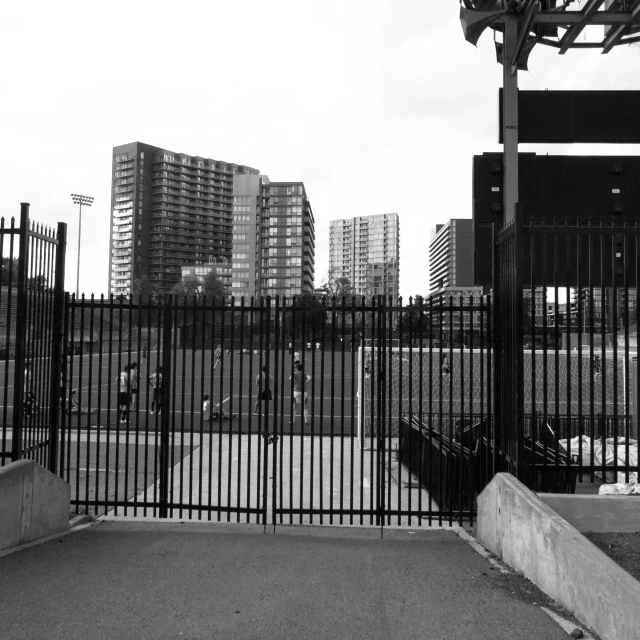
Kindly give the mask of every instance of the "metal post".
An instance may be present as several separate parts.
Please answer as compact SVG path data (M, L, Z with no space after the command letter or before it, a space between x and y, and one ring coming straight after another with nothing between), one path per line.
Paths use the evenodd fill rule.
M162 299L163 309L162 366L162 400L160 446L159 458L160 466L159 518L168 518L169 476L170 457L169 452L170 441L169 434L171 421L170 390L171 375L172 323L173 297L169 295Z
M77 300L79 297L79 287L80 265L80 261L81 239L81 220L82 202L80 202L79 207L79 221L78 244L77 270L76 298Z
M19 251L16 314L16 339L14 389L14 402L12 452L11 461L16 461L20 459L22 450L22 431L24 415L24 395L26 355L25 351L27 332L28 296L27 288L29 237L29 203L21 203L21 211L19 235Z
M519 196L518 183L518 72L516 67L512 68L511 61L517 47L518 35L518 20L516 16L506 16L504 26L503 61L503 115L504 175L504 221L505 225L514 221L515 212L514 208Z
M51 407L49 437L49 453L48 468L52 473L56 473L56 464L58 453L58 434L60 423L60 412L61 390L66 390L66 382L64 378L66 366L63 356L64 352L63 344L65 307L65 292L64 288L65 268L66 237L67 227L66 223L58 223L56 255L53 312L52 370L50 403Z

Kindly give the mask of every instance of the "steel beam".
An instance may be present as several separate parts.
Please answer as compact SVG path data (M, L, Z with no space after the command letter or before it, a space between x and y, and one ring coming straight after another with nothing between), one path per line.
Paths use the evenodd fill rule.
M540 10L540 4L539 0L530 0L530 1L525 10L524 17L513 55L512 54L510 65L510 71L512 75L516 72L518 65L518 60L523 49L524 45L527 40L529 32L531 28L533 19Z
M583 17L583 22L574 25L567 30L560 41L560 49L559 54L565 54L572 45L583 30L588 24L592 23L593 16L604 2L604 0L588 0L587 4L582 11Z
M603 54L609 53L612 48L618 44L627 28L637 21L640 16L640 1L636 0L635 6L633 8L630 13L630 18L626 24L621 24L610 31L602 42Z

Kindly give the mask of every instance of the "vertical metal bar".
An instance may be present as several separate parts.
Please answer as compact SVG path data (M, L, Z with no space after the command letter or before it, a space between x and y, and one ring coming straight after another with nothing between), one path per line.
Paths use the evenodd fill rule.
M205 370L206 372L205 358L207 335L206 310L207 300L205 296L200 307L201 315L202 338L200 344L201 351L200 356L200 374L199 395L200 399L199 438L198 456L199 462L198 485L198 520L202 520L203 504L203 477L206 471L203 452L205 451L204 438L204 417L203 406L205 391ZM192 420L192 448L193 446L193 440L196 430L196 426ZM195 362L196 358L194 353L193 374L195 376ZM192 458L196 452L192 449Z
M173 296L169 294L163 298L162 343L162 406L159 460L160 483L159 492L159 518L168 518L169 488L169 451L170 443L169 436L172 408L171 397L170 399L172 364L171 360L173 319L172 315L173 307Z
M19 233L19 245L16 311L16 338L15 357L13 414L12 461L16 461L22 457L22 443L24 423L24 410L25 370L26 356L25 345L27 334L28 295L27 286L27 272L29 241L29 203L21 203L21 211Z
M326 297L323 295L322 304L322 313L321 340L320 387L320 403L319 420L320 424L319 435L320 448L319 455L319 485L318 489L319 493L320 524L323 524L324 512L323 514L324 500L324 459L323 450L325 433L324 426L324 393L325 385L324 381L325 373L325 347L326 337L325 333L326 329Z
M578 457L579 461L578 478L579 482L582 482L583 466L583 444L582 440L584 425L583 421L584 417L583 410L583 332L584 328L583 309L583 300L584 296L582 279L583 249L583 233L578 233L576 240L576 253L574 266L577 274L576 280L577 328L577 421L578 431L576 435L578 436Z
M351 380L350 399L350 415L351 417L349 439L350 461L350 474L349 478L350 496L350 517L349 522L352 526L354 519L354 447L356 440L355 434L356 426L356 407L355 403L356 387L356 370L355 366L356 330L355 297L352 295L350 312L351 326L350 359L350 376ZM322 458L322 449L320 452L320 461ZM321 407L323 400L321 392ZM324 314L322 327L324 327ZM320 438L320 443L322 443L322 438ZM322 436L322 429L320 435Z
M398 299L400 311L398 320L399 353L398 394L399 398L398 417L399 430L398 439L398 453L403 456L410 453L410 435L413 423L413 377L414 373L413 364L414 335L413 331L416 308L412 297L409 297L409 305L404 311L402 298ZM403 383L404 373L403 363L404 359L404 352L403 347L404 341L403 330L404 332L403 318L406 312L408 323L408 404L406 413L407 425L405 435L404 409L404 387ZM412 471L411 456L406 463L408 495L407 506L409 527L412 523ZM402 511L401 491L402 479L402 465L399 465L398 492L398 511ZM421 490L418 496L418 524L421 525L422 509ZM419 473L419 483L423 481ZM419 402L421 408L421 397L420 393ZM403 433L407 439L404 443Z
M63 349L62 341L64 332L64 306L65 296L64 285L65 267L66 235L67 227L65 223L58 223L55 272L52 337L53 337L51 354L52 362L52 374L50 398L50 408L51 406L49 437L50 442L48 463L47 468L53 473L57 473L58 448L60 421L60 390L64 385L60 384L63 379L62 363Z
M268 480L268 473L269 469L267 436L268 432L268 408L265 404L265 408L262 412L263 421L259 421L259 433L260 435L258 447L263 447L262 456L263 473L262 480L262 515L264 531L266 533L268 517L268 497L269 493ZM260 353L259 358L260 374L265 373L262 369L264 360L263 359L263 350L266 342L268 358L268 331L265 341L265 321L268 327L269 320L268 315L270 304L270 297L267 297L265 308L265 299L261 296L260 315ZM266 374L269 375L268 368Z
M340 524L343 524L344 506L344 478L345 474L344 467L344 462L345 414L345 328L345 302L345 298L343 294L341 306L341 365L340 388L341 399L340 400L340 411L341 415L340 424L340 492L339 494Z
M379 319L375 296L371 296L371 351L369 383L369 417L370 449L369 464L371 476L369 509L370 515L370 524L374 524L374 520L377 510L377 497L376 497L378 478L376 461L377 461L376 405L377 397L376 392L377 382L379 378L378 371L379 361L376 350L376 333ZM374 509L374 499L376 504Z
M96 452L97 468L99 468L100 462L102 419L102 397L103 373L104 332L104 294L100 298L99 315L98 364L97 397L96 420ZM96 474L94 491L95 499L95 513L98 514L100 499L100 491L99 475L97 471ZM108 438L105 445L108 450L109 443ZM105 477L109 472L105 466Z
M594 369L594 338L595 334L594 321L594 278L597 274L594 252L595 236L592 222L590 220L589 225L589 244L588 248L589 254L588 258L589 272L588 279L589 313L589 396L590 436L590 448L591 472L590 483L595 481L594 461L595 457L595 441L596 437L595 424Z
M3 424L2 451L8 453L6 447L6 432L8 413L8 408L11 403L9 399L9 366L11 346L11 338L13 331L12 317L13 315L14 304L17 300L17 287L14 281L14 269L15 223L15 218L12 217L9 232L8 280L7 298L7 322L5 348L6 353L4 371L3 412ZM12 417L14 429L11 433L15 433L15 416L17 415L18 409L14 400ZM4 255L4 236L6 232L5 227L4 218L1 219L2 231L2 247ZM16 361L14 360L14 384L16 384L15 376L16 370ZM16 437L12 437L12 445L15 438ZM2 458L3 465L6 458ZM14 349L14 358L15 358L15 347Z
M302 365L301 388L300 423L300 437L299 468L300 472L299 479L299 523L303 524L304 490L304 435L307 418L305 397L306 389L305 381L308 374L305 352L306 333L308 329L308 325L306 309L303 307L301 311L302 315L300 329L300 357Z
M180 455L180 449L176 444L176 416L178 404L178 372L179 368L178 355L180 348L180 339L179 341L176 333L180 327L180 318L182 314L182 322L184 322L184 301L180 305L180 297L174 296L172 303L172 331L171 352L172 364L171 391L171 419L169 425L169 435L170 441L169 454L169 462L167 467L170 478L169 483L169 516L172 517L176 503L176 480L175 476L178 463L175 462L176 452ZM182 402L178 410L182 412L184 406Z
M133 512L136 517L138 510L138 466L140 446L140 415L142 392L142 381L147 379L143 377L143 363L140 358L141 350L141 326L142 322L141 299L141 295L139 295L136 309L130 311L130 333L135 324L137 329L136 360L137 364L136 377L135 419L134 454L133 497ZM92 326L93 324L93 295L92 297ZM130 305L133 305L133 294L130 297Z
M229 403L228 407L229 421L228 437L229 445L228 449L227 490L227 523L231 520L232 471L233 451L233 443L239 441L239 428L237 438L233 437L234 396L234 373L235 351L234 347L235 343L235 300L231 297L229 314L231 319L230 338L230 351L229 384ZM239 397L241 400L241 393Z
M279 387L277 374L280 369L280 355L284 360L284 341L281 340L281 323L280 298L277 294L275 298L274 321L274 364L273 369L274 373L273 377L274 385L269 384L269 391L266 395L265 405L268 409L268 400L273 390L273 432L274 438L273 442L272 465L272 511L271 515L274 533L276 529L276 513L278 482L278 466L277 462L278 454L278 428L277 419L279 414L280 404L278 400L278 395ZM269 368L267 374L268 381L271 369Z
M607 428L606 389L606 372L607 368L606 355L606 340L607 318L606 300L607 296L607 285L609 280L606 276L606 237L602 234L600 237L600 271L601 293L601 371L600 375L601 385L601 419L600 423L602 447L603 456L602 461L603 468L602 473L603 482L608 482L605 466L606 462L604 454L606 450ZM603 227L602 221L599 227Z
M108 379L108 383L107 392L108 396L106 440L105 468L109 470L111 443L111 408L113 396L112 392L113 372L113 339L114 317L114 296L110 294L109 301L109 346L108 371L107 375ZM120 419L119 392L119 379L120 371L118 368L118 377L115 385L116 407L115 411L116 417L116 432L117 432ZM105 474L105 513L108 509L109 495L109 474ZM117 357L118 364L120 360L120 353ZM69 296L67 293L67 306L69 302Z
M189 430L188 436L189 440L189 485L188 508L188 515L189 519L193 519L194 460L196 452L195 447L195 436L196 432L195 415L196 407L195 392L196 388L195 385L196 371L195 367L197 355L196 355L198 339L198 310L197 297L193 296L191 308L192 318L191 347L190 395L191 399L190 403ZM202 395L200 395L199 410L198 415L200 415L200 425L202 425ZM199 514L201 513L200 509L201 503L201 494L198 492L197 509ZM186 386L186 379L183 377L183 390Z
M238 391L240 400L239 413L240 421L243 417L242 406L242 400L244 396L244 358L245 336L245 301L243 295L240 301L239 312L240 316L239 333L240 352L239 371L239 389ZM240 426L241 422L239 422L237 444L238 449L237 456L236 491L236 521L240 523L241 487L242 463L242 431ZM247 412L250 416L252 409L250 404L247 409ZM249 378L249 389L251 386L252 380ZM246 508L249 508L249 503Z
M559 327L560 316L559 315L559 294L558 271L561 267L559 256L559 232L556 224L553 235L553 262L552 266L554 294L554 320L553 324L554 328L554 410L555 417L554 422L554 433L555 435L553 445L555 473L555 482L557 482L559 475L559 449L558 436L560 425L560 369L561 349Z
M217 421L218 423L218 460L217 477L218 481L217 504L218 509L217 514L218 521L221 520L222 494L222 471L223 427L223 414L225 359L225 300L221 296L220 303L220 324L221 328L220 335L220 359L218 364L220 368L219 375L219 400L220 402ZM258 443L258 449L260 452L260 440ZM260 487L258 486L257 491L259 496ZM260 465L260 458L258 454L258 462Z
M392 449L391 442L393 401L392 403L393 381L393 341L392 337L393 325L393 302L391 296L386 300L387 304L387 311L385 314L385 321L387 324L387 329L385 333L386 343L385 353L386 355L386 375L384 381L386 388L385 434L386 459L385 478L387 495L385 505L386 516L388 524L391 524L391 499L392 493L391 470L391 457ZM398 522L400 517L398 514Z
M624 377L623 384L623 404L624 408L623 415L623 434L625 445L625 482L629 484L629 469L630 463L629 456L630 438L632 437L630 431L630 414L629 391L630 379L629 370L631 363L629 348L629 314L630 310L628 273L630 269L628 258L629 254L629 243L630 229L625 220L622 250L623 276L623 296L624 306L621 311L623 320L624 338L623 373Z
M94 325L94 314L95 310L94 299L94 295L91 293L90 308L89 335L90 335L88 366L87 399L87 442L89 443L91 432L91 404L93 373L93 347ZM99 435L96 429L97 438L96 439L96 483L100 475L99 454ZM87 462L86 489L87 499L88 501L90 491L89 487L90 483L89 445L87 451ZM78 410L79 420L82 413L83 404L80 400L80 390L78 399L79 405Z
M61 400L60 448L59 476L65 479L65 472L67 433L67 414L66 409L67 405L66 400L68 392L68 386L69 374L68 365L69 361L68 354L69 335L68 337L69 319L69 294L65 292L62 298L63 301L62 320L63 325L62 330L62 375ZM68 467L66 477L68 483L69 479Z
M618 430L617 426L618 416L618 373L617 369L618 359L617 343L618 329L618 288L619 280L617 277L617 253L619 249L617 235L611 235L611 283L612 287L611 316L612 355L611 359L612 369L612 396L613 446L614 451L613 462L613 471L615 482L618 482Z
M330 462L329 475L330 516L329 523L333 525L333 520L335 507L334 498L334 474L335 452L334 446L335 432L334 428L335 412L335 379L336 375L335 368L335 364L336 356L335 352L336 334L336 297L333 295L331 307L331 371L330 394L330 453L329 458Z
M216 364L215 351L216 346L215 315L215 297L213 297L211 303L210 311L211 323L211 342L209 350L209 382L207 386L208 392L210 399L214 397L214 377ZM213 421L211 416L209 416L209 423L206 428L209 434L209 441L207 465L208 473L208 485L207 489L208 493L207 516L207 520L211 522L212 516L213 478ZM249 493L249 489L247 489L247 511L246 516L248 522L250 504ZM241 466L239 460L238 471L239 475ZM240 500L240 491L238 494L238 500Z
M249 350L249 387L248 400L250 409L252 402L253 376L253 357L255 334L255 300L253 296L250 298L249 319L249 329L250 333ZM247 505L251 506L251 491L252 487L251 478L251 460L253 433L252 430L252 418L251 411L249 411L248 420L248 438L247 461ZM247 511L247 521L248 523L251 515ZM257 479L260 477L258 473Z

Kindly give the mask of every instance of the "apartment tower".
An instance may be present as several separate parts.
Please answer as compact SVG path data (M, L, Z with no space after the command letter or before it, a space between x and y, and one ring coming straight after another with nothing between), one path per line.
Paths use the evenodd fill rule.
M473 269L473 221L469 219L451 219L445 224L439 224L433 229L429 246L429 286L431 294L437 291L447 288L468 288L474 286Z
M233 232L233 243L231 277L231 294L236 297L283 296L289 297L313 290L315 270L315 223L311 207L303 182L271 182L267 176L238 175L234 177Z
M180 279L183 266L206 265L210 263L230 264L232 256L233 192L233 180L235 175L258 175L258 169L175 152L136 142L113 148L109 278L109 292L115 295L129 295L133 293L135 280L146 275L159 292L168 292Z
M396 300L399 296L399 217L397 213L389 213L336 220L330 221L330 246L329 269L333 278L347 278L358 295L378 295L391 296Z

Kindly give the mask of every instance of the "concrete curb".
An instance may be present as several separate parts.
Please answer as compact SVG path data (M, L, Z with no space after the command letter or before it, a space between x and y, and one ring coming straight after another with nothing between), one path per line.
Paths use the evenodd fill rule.
M636 580L510 474L499 472L478 498L477 540L486 548L528 578L550 597L560 603L577 619L607 640L629 640L637 637L640 626L640 582Z

